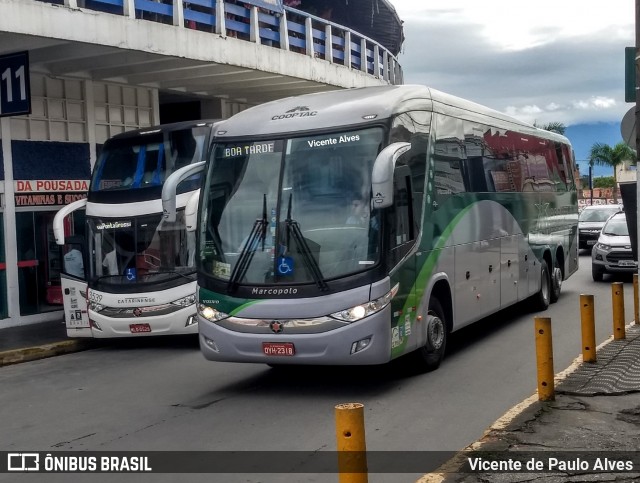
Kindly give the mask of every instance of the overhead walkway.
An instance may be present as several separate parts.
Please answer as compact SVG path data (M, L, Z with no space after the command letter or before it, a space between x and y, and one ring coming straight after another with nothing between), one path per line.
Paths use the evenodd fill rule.
M45 75L77 78L155 88L160 92L219 98L242 103L255 104L287 96L332 89L403 83L402 70L395 56L379 43L345 26L333 23L296 9L285 7L281 14L245 4L218 0L59 0L49 1L27 0L0 0L0 54L29 50L31 70Z

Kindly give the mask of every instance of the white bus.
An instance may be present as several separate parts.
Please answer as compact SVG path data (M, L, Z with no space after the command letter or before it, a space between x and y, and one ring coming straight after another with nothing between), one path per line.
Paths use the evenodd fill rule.
M196 284L195 263L195 226L187 226L187 212L191 209L194 216L201 182L197 174L182 184L177 197L177 216L173 223L162 221L161 187L168 176L182 167L203 164L214 121L192 121L159 126L120 134L107 140L94 168L87 198L73 203L61 209L54 218L54 233L57 244L63 246L63 268L61 276L65 320L68 336L98 338L197 333L195 297ZM75 236L68 236L67 217L72 211L85 209L85 230L75 229ZM84 236L78 236L78 231L84 231Z
M482 106L423 86L385 86L327 92L283 99L246 110L216 126L201 190L197 235L198 311L201 350L208 360L270 364L381 364L409 353L423 370L436 369L442 360L450 333L524 299L540 311L559 298L562 282L578 268L577 205L572 148L565 137L539 129ZM172 219L172 193L182 175L176 172L163 191L167 219Z

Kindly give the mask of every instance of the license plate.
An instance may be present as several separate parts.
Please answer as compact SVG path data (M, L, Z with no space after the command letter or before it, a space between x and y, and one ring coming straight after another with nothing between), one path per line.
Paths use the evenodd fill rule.
M293 356L295 353L294 343L277 343L263 342L262 347L263 353L268 356Z
M151 328L149 324L147 323L142 323L140 324L130 324L130 329L131 333L138 333L151 332Z
M588 240L587 243L587 245L594 245L596 242L596 240Z
M628 267L634 267L636 266L636 262L631 260L621 260L618 262L619 266Z

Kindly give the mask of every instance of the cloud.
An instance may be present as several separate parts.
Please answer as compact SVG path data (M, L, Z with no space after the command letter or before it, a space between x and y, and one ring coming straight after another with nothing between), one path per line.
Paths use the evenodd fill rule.
M634 45L633 1L625 0L606 5L570 0L552 2L540 0L526 9L521 2L490 0L479 3L457 0L449 0L443 7L431 8L431 2L411 2L407 0L392 0L405 24L406 41L399 61L403 67L405 82L425 85L481 103L529 122L562 122L568 125L589 122L619 122L632 104L624 102L624 47ZM411 15L403 15L404 9L410 2L414 5Z

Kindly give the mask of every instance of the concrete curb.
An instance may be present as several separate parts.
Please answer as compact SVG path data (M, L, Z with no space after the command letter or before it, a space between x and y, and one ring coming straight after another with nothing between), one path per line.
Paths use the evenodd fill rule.
M507 448L500 448L500 442L496 440L496 435L509 429L512 424L519 424L525 421L531 421L537 419L544 410L549 407L550 403L539 401L537 392L509 410L487 428L479 440L467 446L433 472L424 475L415 483L446 483L448 479L456 474L465 462L469 452L474 451L491 450L495 451ZM579 368L583 362L581 354L564 370L556 374L554 378L554 385L556 386ZM615 339L611 336L597 347L596 352ZM626 325L626 330L635 325L635 321Z
M59 355L81 351L89 349L93 347L92 340L78 340L69 340L46 344L40 346L17 349L0 352L0 367L14 364L42 359Z

